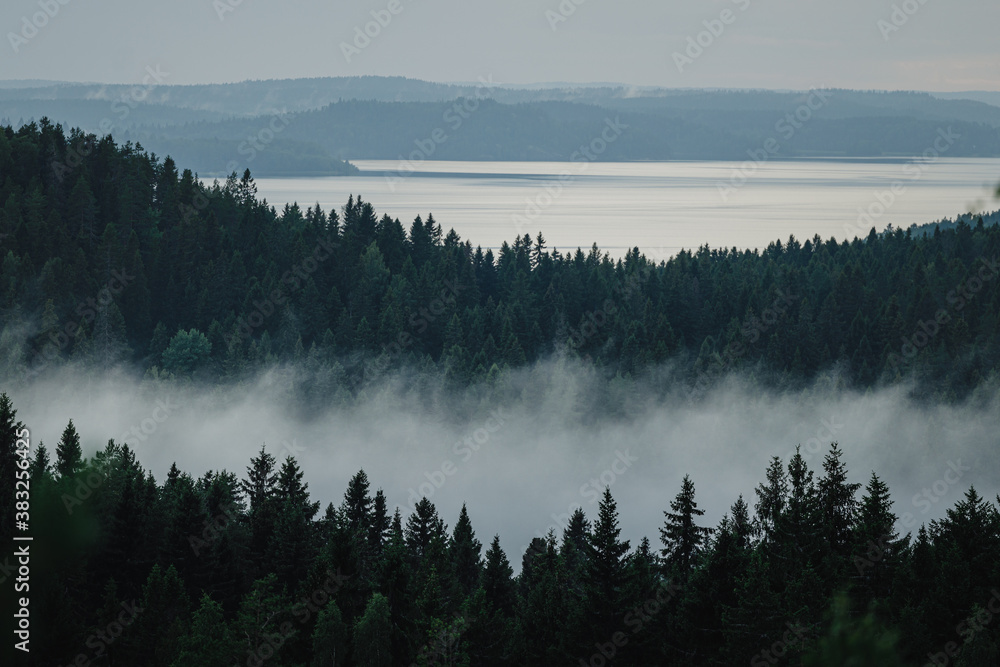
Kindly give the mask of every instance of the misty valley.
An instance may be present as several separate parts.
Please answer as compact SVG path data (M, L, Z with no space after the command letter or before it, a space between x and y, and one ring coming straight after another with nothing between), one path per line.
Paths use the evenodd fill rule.
M0 591L5 610L3 665L41 667L340 667L983 666L1000 665L1000 95L993 30L1000 16L990 3L756 3L544 3L244 3L238 0L96 6L59 0L10 0L0 10L11 54L0 59ZM432 72L435 82L396 75Z

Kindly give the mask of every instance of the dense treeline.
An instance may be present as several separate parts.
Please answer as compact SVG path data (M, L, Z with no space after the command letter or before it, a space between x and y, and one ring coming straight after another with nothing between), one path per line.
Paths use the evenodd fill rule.
M111 441L91 459L84 459L82 442L71 420L53 454L36 442L22 460L15 443L24 433L6 394L0 396L3 544L10 545L14 470L30 481L31 574L31 653L18 664L212 667L223 665L323 666L456 665L815 665L995 665L1000 655L1000 512L972 488L940 519L919 527L912 511L895 515L889 489L873 471L865 486L851 482L840 448L832 444L819 470L812 471L801 455L772 460L752 498L739 497L717 527L706 527L688 476L671 502L665 490L659 539L632 544L621 538L616 503L606 488L595 517L576 511L559 533L532 540L516 573L496 536L485 546L464 506L451 529L428 499L420 499L409 516L393 511L362 470L351 479L342 501L319 510L293 457L280 461L262 448L241 476L222 470L194 478L173 466L159 483L126 445Z
M784 382L806 381L838 364L855 385L870 386L914 375L942 394L959 395L995 374L1000 353L1000 290L996 289L1000 228L960 220L955 228L928 235L892 230L844 242L823 239L776 241L763 251L698 248L657 264L635 250L615 261L595 248L566 253L548 249L542 237L519 236L493 253L443 231L430 214L406 227L353 197L340 212L288 205L280 213L258 199L250 173L208 187L168 158L161 162L135 146L42 124L0 130L0 311L3 315L2 345L7 374L43 373L68 360L103 366L136 361L155 374L234 380L273 363L298 361L321 396L353 390L390 369L406 366L439 371L459 385L558 353L586 357L612 376L637 376L656 363L679 360L690 383L703 385L724 372L762 368Z

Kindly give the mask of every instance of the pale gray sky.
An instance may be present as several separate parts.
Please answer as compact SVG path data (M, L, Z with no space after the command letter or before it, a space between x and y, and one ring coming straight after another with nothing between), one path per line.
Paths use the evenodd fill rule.
M612 81L670 87L730 87L805 88L821 86L869 89L1000 90L1000 49L994 33L1000 22L1000 4L992 0L675 0L399 0L171 0L167 2L136 2L132 0L5 0L0 7L0 79L48 79L132 83L142 82L147 67L160 67L171 84L346 75L399 75L435 81L472 81L491 74L500 83ZM380 9L385 26L368 26L378 36L346 57L341 43L354 43L356 26L362 29ZM683 53L700 32L704 48Z

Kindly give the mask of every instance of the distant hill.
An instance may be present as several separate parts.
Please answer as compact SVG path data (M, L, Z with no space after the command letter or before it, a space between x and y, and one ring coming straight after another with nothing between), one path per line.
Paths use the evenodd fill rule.
M362 76L248 81L228 84L158 85L149 87L141 101L147 104L211 112L228 116L253 116L272 113L317 109L342 100L361 100L391 102L423 102L446 101L485 93L492 99L507 104L549 101L569 101L616 108L679 110L685 109L746 111L782 109L802 93L793 91L673 89L612 85L551 84L547 86L516 86L490 81L484 83L446 84L399 77ZM877 115L913 116L919 118L943 118L1000 125L1000 109L995 107L999 93L934 93L837 90L833 102L819 111L819 116L863 117ZM0 84L0 113L6 103L17 100L104 100L111 102L146 86L119 84L51 84L37 87L18 86L6 89ZM983 97L994 96L989 103Z
M589 159L619 161L642 160L744 160L770 146L766 159L809 157L906 158L924 154L949 127L955 140L947 145L948 157L1000 157L1000 106L951 94L838 90L811 92L752 90L661 89L611 85L507 86L492 81L478 84L444 84L397 77L364 77L264 80L227 84L189 85L54 84L0 88L0 119L15 126L45 117L65 126L138 142L159 155L172 155L206 176L251 168L257 176L352 173L340 160L359 159L396 159L408 156L437 129L448 135L419 156L425 159L478 160L566 160L599 137L608 119L618 119L628 130ZM277 113L283 129L257 149L248 145L260 132L266 134ZM480 100L466 103L471 112L452 111L457 100Z
M1000 91L970 91L966 92L942 93L932 93L932 95L941 99L961 99L978 101L996 106L1000 106Z
M27 79L21 80L0 80L0 89L17 89L36 88L48 86L63 85L72 85L65 82L47 80Z
M780 98L786 106L773 109L659 109L629 110L558 101L504 104L491 100L468 103L475 110L463 118L453 102L403 102L347 101L308 111L283 115L281 139L316 145L339 159L402 159L528 161L568 161L573 159L611 161L660 160L747 160L751 151L762 156L765 145L774 148L765 159L829 156L848 157L918 157L938 140L941 129L953 130L946 152L949 157L1000 155L1000 130L988 124L893 115L815 117L797 128L785 119L803 104L801 95ZM136 141L160 154L174 154L177 142L212 140L237 143L267 127L267 118L241 118L218 122L204 122L155 128L137 127L119 137ZM609 123L617 122L622 129L612 142L601 137ZM580 150L593 144L601 149L586 155ZM439 140L431 141L437 131Z

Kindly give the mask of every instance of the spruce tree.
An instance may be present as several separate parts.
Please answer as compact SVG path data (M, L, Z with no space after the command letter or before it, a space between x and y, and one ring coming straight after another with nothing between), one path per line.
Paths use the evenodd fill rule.
M585 581L586 603L589 630L598 638L610 637L621 623L626 597L627 574L626 570L629 542L620 540L620 531L617 505L607 487L599 504L598 515L589 538L588 560Z
M319 509L319 502L309 501L308 485L302 481L304 474L293 457L287 456L276 478L275 493L275 520L274 533L269 545L270 561L274 563L272 571L278 574L280 582L292 589L298 584L314 554L315 525L312 521Z
M240 487L248 501L248 511L247 516L250 528L252 554L257 563L262 563L274 531L276 516L276 486L277 476L275 472L276 462L274 456L266 452L263 444L258 455L252 459L247 469L247 478L241 482Z
M63 432L56 450L57 455L56 470L60 478L68 478L77 474L83 468L83 458L80 438L71 418Z
M696 525L697 517L704 516L704 510L699 509L695 500L695 487L689 476L685 474L680 492L670 504L671 512L665 511L665 525L660 531L661 541L663 545L662 554L669 572L684 581L688 578L701 551L711 533L711 529Z
M857 524L854 533L854 551L853 560L855 572L866 599L873 600L887 595L901 556L908 539L900 539L895 526L898 517L892 512L892 502L888 487L873 470L861 501Z
M850 548L850 539L856 517L858 502L855 496L862 484L847 482L847 466L841 461L842 453L837 443L833 443L823 462L824 476L818 481L817 492L828 549L837 556L848 556Z
M756 487L755 492L757 499L755 507L756 513L755 524L758 532L765 541L774 540L774 533L779 519L784 511L788 493L788 480L784 465L779 457L773 457L770 462L766 471L766 481Z
M455 526L450 542L449 549L454 575L460 591L463 596L469 596L478 587L482 569L482 544L476 537L464 502L459 519Z
M422 498L415 506L413 514L407 519L405 534L406 544L411 558L415 564L423 565L428 564L441 564L439 559L443 556L447 542L444 523L439 517L436 509L432 502L426 498Z
M481 583L486 595L486 600L493 608L506 615L512 615L514 611L516 591L514 584L512 568L500 544L499 535L495 535L486 554Z

